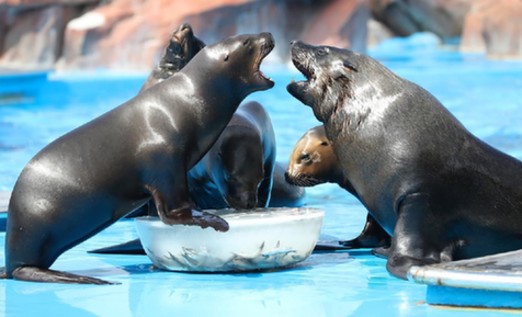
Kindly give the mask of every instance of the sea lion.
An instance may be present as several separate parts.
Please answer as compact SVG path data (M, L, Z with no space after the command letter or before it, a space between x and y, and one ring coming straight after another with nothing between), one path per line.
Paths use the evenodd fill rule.
M323 124L308 130L296 143L290 156L289 163L285 176L288 182L300 186L313 186L327 182L331 183L335 183L356 197L358 196L350 182L344 175L333 148L332 143L326 136L325 130ZM368 213L365 225L360 235L353 239L339 242L343 247L351 249L364 248L384 248L389 247L391 239L389 235L375 220L370 213Z
M300 187L288 184L285 188L284 169L279 165L276 175L273 170L278 166L275 161L276 151L275 136L269 115L259 103L253 101L241 105L234 114L231 120L212 147L205 155L188 173L188 185L191 196L197 206L202 209L220 209L224 208L247 209L271 206L272 203L288 206L294 206L304 203L304 191ZM92 253L117 254L146 254L139 240L135 239L124 243L88 251ZM154 206L148 206L149 210L143 208L132 214L136 216L148 214L156 214ZM275 191L277 196L275 200L270 195ZM276 188L272 186L272 181L276 182Z
M214 146L194 168L188 175L189 189L196 206L202 209L213 209L230 208L241 209L257 207L266 207L266 202L269 201L269 207L299 207L305 203L305 188L289 184L284 177L285 170L280 163L272 162L275 157L276 143L271 121L267 112L260 106L240 106L239 114L235 113L230 125L226 127L222 134L227 137L220 137ZM172 35L163 57L158 65L151 73L142 87L141 91L171 76L183 68L186 63L206 45L195 36L190 25L186 23L180 26ZM251 156L261 152L273 154L264 157L266 163L258 164L253 170L251 162L235 159L235 163L225 162L218 154L222 153L221 144L228 144L227 157L232 159L246 153ZM137 217L149 214L155 215L154 205L149 203L131 213L126 217ZM273 165L273 173L267 174L262 186L257 189L252 186L259 181L254 174L265 173L260 168L267 167ZM263 137L263 142L250 143L248 138L239 138L245 132L251 136L259 132L267 133ZM245 198L249 195L250 199L258 199L255 193L262 194L259 198L260 203L246 204ZM242 200L232 197L227 201L226 196L234 189L236 197L243 196ZM238 182L227 177L234 167ZM238 124L231 123L250 120L251 124L243 124L241 129L237 129ZM210 163L214 166L214 171L207 170ZM270 189L267 193L266 184L270 184ZM231 143L232 137L236 140L235 145ZM226 168L221 171L218 166ZM263 148L255 148L256 144Z
M249 209L257 207L267 207L272 187L272 175L274 170L276 150L275 145L275 137L271 121L265 109L258 102L250 102L240 106L223 132L209 151L189 172L189 184L191 193L198 205L204 209L211 208L224 208L231 207L237 209Z
M160 60L148 77L141 89L140 92L170 77L182 69L205 45L203 42L194 35L192 28L188 23L184 23L175 31L171 34L168 45L165 49L164 53Z
M312 108L316 118L324 124L327 136L332 143L344 175L350 182L359 199L374 218L392 237L386 267L392 275L405 279L410 268L439 262L470 258L522 248L522 162L493 148L471 134L435 97L419 86L398 76L372 58L347 50L325 46L313 46L295 41L291 46L293 64L307 79L303 81L290 83L287 88L290 94Z
M186 173L206 152L218 137L243 99L253 92L271 88L275 84L258 69L262 60L275 46L270 32L255 35L242 35L229 38L201 50L182 70L166 80L145 90L127 102L59 138L40 151L24 168L14 187L8 209L9 214L6 237L6 277L22 280L48 282L107 284L104 280L48 269L60 254L99 232L152 198L162 221L168 224L197 225L223 231L228 230L228 224L217 216L195 209L188 190Z
M205 43L195 36L191 25L187 23L183 23L171 35L162 57L157 65L153 69L142 86L140 92L171 77L182 69L200 50L206 46ZM131 218L148 215L148 214L157 215L157 212L154 208L154 202L149 201L148 203L130 213L124 217ZM196 204L197 207L204 209L204 208Z

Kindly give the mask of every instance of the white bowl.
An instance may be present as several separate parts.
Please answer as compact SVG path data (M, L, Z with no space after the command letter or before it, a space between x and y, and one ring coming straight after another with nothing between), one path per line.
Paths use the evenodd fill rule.
M304 260L311 254L318 240L324 215L323 210L312 208L304 207L300 208L277 208L259 209L247 212L228 209L206 211L218 214L229 223L229 232L218 232L211 228L202 229L196 226L175 225L171 226L164 224L156 217L141 217L136 219L137 231L145 251L155 266L162 269L176 271L209 272L246 271L278 268L291 265Z

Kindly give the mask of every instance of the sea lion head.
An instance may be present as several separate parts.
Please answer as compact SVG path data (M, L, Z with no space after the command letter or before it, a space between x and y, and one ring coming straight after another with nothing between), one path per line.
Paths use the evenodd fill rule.
M227 205L236 209L250 209L256 207L258 203L258 189L264 177L264 170L262 146L259 136L250 130L239 127L229 127L223 133L221 137L222 141L219 147L219 153L215 164L219 164L219 168L213 170L222 174L214 178L219 184L220 190Z
M214 76L214 74L219 74L219 81L220 89L224 91L232 91L237 94L239 93L243 98L255 91L265 90L273 87L274 83L271 79L267 78L260 69L261 61L274 49L274 41L271 33L262 33L258 34L233 36L212 45L205 47L183 70L192 71L196 67L195 72L202 73L197 68L204 64L207 69L210 65L212 69L212 74L202 74L205 76Z
M164 54L161 59L160 66L164 67L176 72L182 69L201 49L205 47L204 43L194 35L192 28L189 23L183 23L177 30L172 33L167 47Z
M326 122L339 110L349 104L358 104L362 107L371 107L371 101L383 95L385 88L392 86L384 81L388 80L386 69L376 61L368 57L349 50L326 46L314 46L297 41L291 43L291 52L293 64L306 78L306 80L290 83L287 87L288 92L303 103L312 107L315 115L322 122Z
M342 173L339 163L333 149L332 142L327 139L324 127L322 124L307 131L297 142L291 154L288 167L284 177L289 183L300 186L312 186L327 182L340 182Z

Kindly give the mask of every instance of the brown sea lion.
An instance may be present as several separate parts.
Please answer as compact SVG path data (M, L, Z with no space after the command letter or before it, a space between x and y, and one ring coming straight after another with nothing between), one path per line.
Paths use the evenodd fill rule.
M331 183L335 183L353 195L357 197L357 194L348 179L344 177L342 170L335 153L331 142L326 136L325 130L323 125L319 125L307 131L297 142L291 154L288 167L285 176L288 182L300 186L313 186L327 182ZM365 225L360 235L354 239L338 242L343 246L350 249L363 248L372 248L389 247L391 239L389 235L375 220L369 213L368 213Z

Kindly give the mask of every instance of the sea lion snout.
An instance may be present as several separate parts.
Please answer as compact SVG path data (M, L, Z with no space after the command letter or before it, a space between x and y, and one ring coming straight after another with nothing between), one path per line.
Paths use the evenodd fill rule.
M226 196L226 200L229 206L235 209L251 209L257 207L258 199L256 191L237 191L239 192Z

